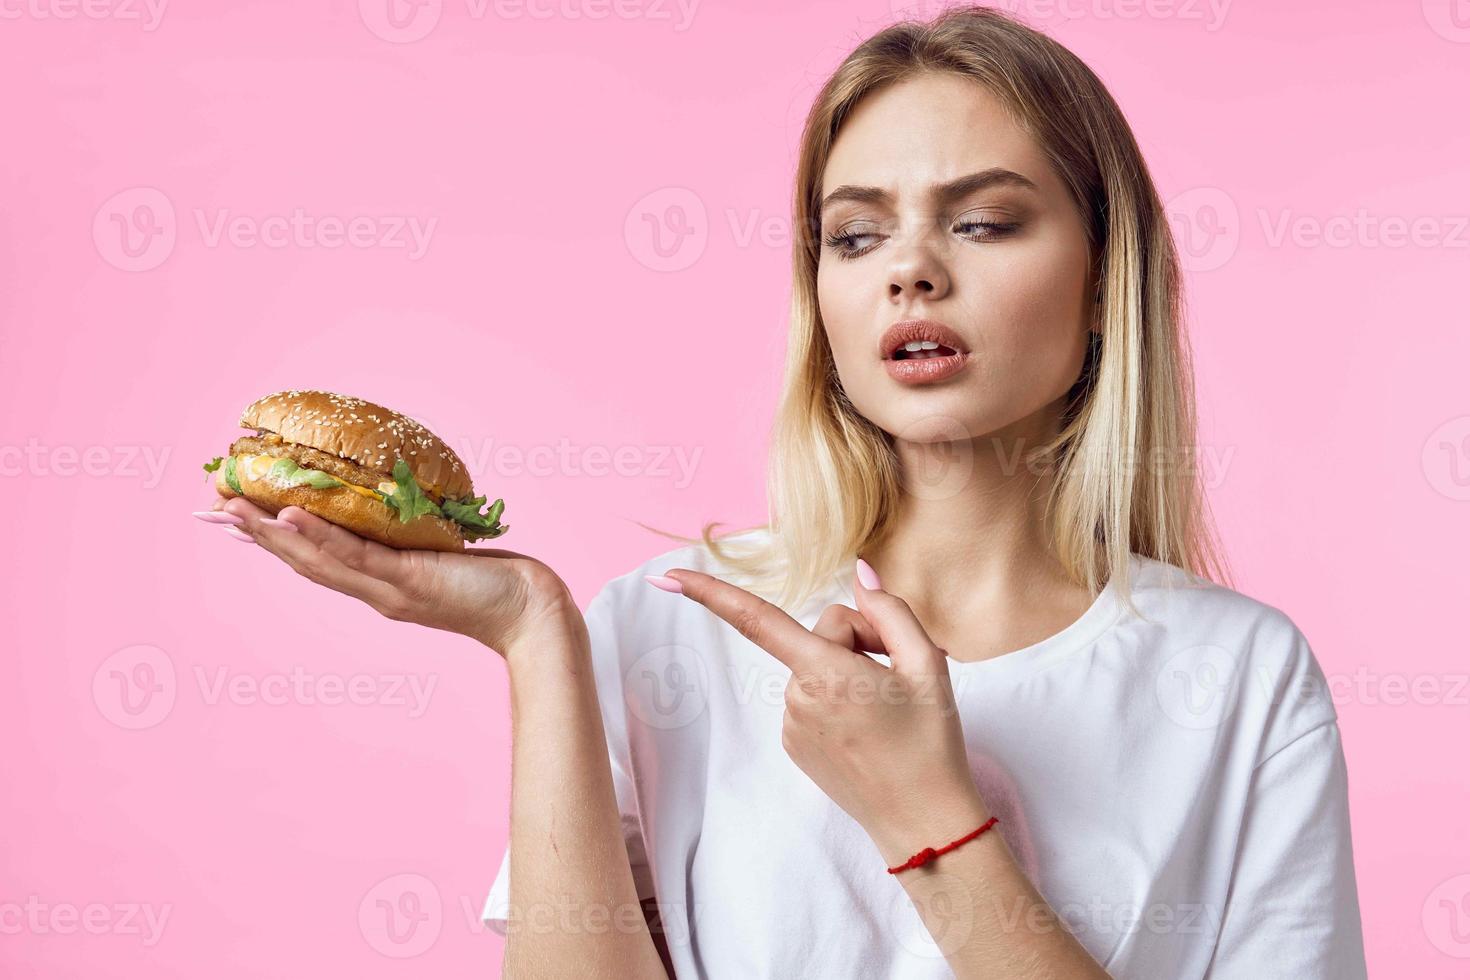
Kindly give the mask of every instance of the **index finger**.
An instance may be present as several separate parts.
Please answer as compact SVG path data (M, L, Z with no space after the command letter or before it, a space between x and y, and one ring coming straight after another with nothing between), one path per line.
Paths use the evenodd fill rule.
M812 668L826 654L829 641L813 634L779 607L747 591L708 574L687 569L671 569L663 574L680 584L682 593L700 603L736 629L742 635L769 653L793 671Z

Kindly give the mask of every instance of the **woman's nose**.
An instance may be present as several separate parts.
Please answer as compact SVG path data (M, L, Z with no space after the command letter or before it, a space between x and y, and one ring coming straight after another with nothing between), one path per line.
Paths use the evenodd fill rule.
M890 286L890 296L896 299L906 294L912 296L921 296L932 299L937 298L934 294L938 291L931 280L926 278L895 279Z
M914 220L904 223L904 229L894 239L888 266L888 296L894 300L903 297L920 297L935 301L950 288L950 279L942 254L942 235L928 222Z
M947 292L950 285L949 277L942 260L928 243L916 243L895 253L888 270L890 281L890 297L895 299L905 296L937 299Z

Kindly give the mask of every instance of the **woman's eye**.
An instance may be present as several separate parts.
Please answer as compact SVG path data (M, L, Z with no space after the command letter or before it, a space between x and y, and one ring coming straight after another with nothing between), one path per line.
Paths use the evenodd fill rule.
M840 259L854 259L870 251L877 246L877 242L859 247L858 243L864 239L877 239L882 237L876 233L851 231L825 236L824 243L835 251ZM971 239L988 240L999 238L1015 230L1019 225L1015 222L997 222L974 220L968 220L957 223L954 228L955 232Z
M836 250L839 257L845 259L855 258L871 250L876 245L868 245L861 248L856 248L856 242L861 239L878 237L875 233L848 232L826 236L824 240L825 244Z
M956 230L963 234L985 238L997 238L1012 231L1019 226L1014 222L1007 223L970 220L956 224Z

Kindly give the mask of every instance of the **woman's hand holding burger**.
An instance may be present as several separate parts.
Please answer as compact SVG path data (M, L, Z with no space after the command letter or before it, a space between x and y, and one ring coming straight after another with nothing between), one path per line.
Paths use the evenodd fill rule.
M450 631L474 638L510 659L518 641L550 631L576 636L581 615L565 583L549 566L529 556L501 549L472 549L457 553L426 550L399 550L362 537L293 505L284 508L275 516L243 497L218 498L203 519L226 524L247 535L308 580L359 599L388 618Z
M499 522L504 502L476 495L465 465L444 441L411 418L363 399L315 390L289 390L266 396L244 409L239 424L256 432L235 440L228 453L204 465L220 495L210 511L195 513L203 521L221 525L236 539L261 545L309 580L360 599L386 617L468 635L511 659L511 651L524 639L585 641L585 624L563 580L543 562L514 551L465 548L466 543L498 537L509 528Z

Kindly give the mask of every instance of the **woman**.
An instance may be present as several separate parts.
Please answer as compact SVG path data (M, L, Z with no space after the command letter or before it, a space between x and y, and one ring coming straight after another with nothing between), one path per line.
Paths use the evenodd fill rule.
M485 916L507 934L506 974L516 976L1344 978L1365 976L1340 733L1315 655L1287 615L1227 588L1190 459L1194 430L1190 369L1180 329L1179 270L1159 198L1124 118L1097 78L1062 46L990 9L964 9L883 30L849 55L819 95L802 138L795 207L794 298L787 375L773 442L769 526L691 542L610 581L581 614L558 576L538 560L502 550L473 557L390 551L291 507L273 518L239 498L221 503L260 544L315 581L368 601L389 616L471 635L506 657L514 709L511 838Z

